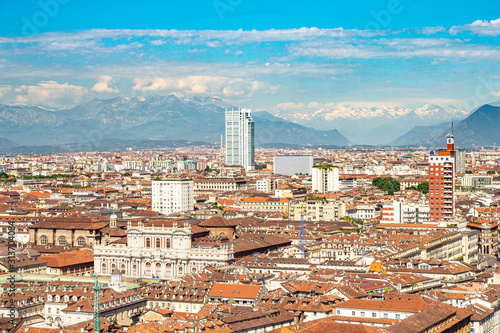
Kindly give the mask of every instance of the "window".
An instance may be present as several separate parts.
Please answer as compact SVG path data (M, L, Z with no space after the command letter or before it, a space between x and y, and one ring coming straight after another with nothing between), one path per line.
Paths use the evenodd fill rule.
M156 238L156 248L160 248L161 246L161 242L160 238Z
M40 237L40 244L44 245L48 244L48 237L44 235Z
M363 317L365 316L365 312L360 312L360 316Z
M387 319L388 318L388 314L386 313L384 313L384 318Z
M59 245L63 246L67 245L67 241L65 236L61 236L60 238L59 236L58 243Z
M372 313L372 317L374 318L378 317L376 315L376 313Z
M146 238L145 242L145 246L148 248L152 247L151 246L151 240L148 236L148 238Z
M399 320L400 318L400 314L396 314L396 319Z
M166 248L170 248L171 246L171 241L172 240L168 239L166 241Z
M86 245L86 241L84 237L79 237L77 240L77 245L80 246L84 246Z

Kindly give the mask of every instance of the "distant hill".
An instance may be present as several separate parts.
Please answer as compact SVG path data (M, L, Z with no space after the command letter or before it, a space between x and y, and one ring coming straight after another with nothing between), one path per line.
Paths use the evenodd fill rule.
M86 149L93 147L109 147L110 140L127 141L129 145L134 142L140 143L146 140L160 141L165 140L182 140L206 142L220 142L220 136L224 131L224 109L232 106L220 99L195 97L188 99L179 98L174 95L128 98L96 99L67 110L52 111L36 106L20 106L0 105L0 132L5 137L28 149L32 146L60 147L70 144L78 144ZM256 145L275 143L306 145L325 145L348 146L350 141L337 130L317 130L282 119L265 112L253 112L256 125ZM72 150L78 146L66 147Z
M0 150L3 150L11 148L16 146L18 145L14 142L8 139L1 137L0 138Z
M456 146L461 147L484 146L500 145L500 106L495 106L487 104L478 109L461 122L454 126L454 134ZM431 146L436 146L443 145L446 141L446 135L450 132L449 129L427 140L427 144Z
M406 133L399 137L389 144L391 146L417 146L426 145L429 138L436 136L440 134L450 128L450 123L444 123L439 125L427 126L416 126Z
M317 130L279 118L267 112L254 112L253 117L255 122L256 132L256 145L263 145L273 143L279 143L303 145L328 145L345 147L350 145L349 140L336 129L330 130Z

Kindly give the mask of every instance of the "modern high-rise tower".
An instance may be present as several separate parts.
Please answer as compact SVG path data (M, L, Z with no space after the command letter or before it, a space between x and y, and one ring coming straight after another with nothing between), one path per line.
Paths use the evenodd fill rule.
M255 169L255 134L254 123L252 117L252 111L249 109L233 109L229 110L227 108L225 112L226 146L226 165L239 165L243 167L247 170Z
M454 138L452 133L447 136L447 149L434 152L431 152L429 158L429 196L430 220L435 222L453 220L455 212L455 200L454 195L455 179L455 157Z

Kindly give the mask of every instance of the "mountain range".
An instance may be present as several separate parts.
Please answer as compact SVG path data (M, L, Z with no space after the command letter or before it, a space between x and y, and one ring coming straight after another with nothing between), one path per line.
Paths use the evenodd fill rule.
M487 104L478 108L466 118L455 125L453 129L454 136L457 147L492 146L496 145L500 143L500 129L498 125L500 122L500 106ZM418 146L437 147L442 146L446 141L446 137L451 131L450 123L446 122L438 125L430 126L417 126L392 142L393 146Z
M500 144L500 106L496 106L488 104L482 106L465 119L454 126L453 131L455 142L458 147L493 146ZM437 142L446 142L446 136L450 131L449 126L448 129L438 135L432 137L426 141L426 146L435 146Z
M225 108L233 107L220 99L195 97L186 100L173 95L129 98L96 99L69 109L55 111L36 106L20 106L0 105L0 132L4 140L0 140L0 148L4 149L15 145L28 146L49 146L73 143L82 143L88 146L98 146L107 140L141 141L146 140L183 140L209 142L219 142L224 130ZM253 112L256 131L256 144L261 145L273 143L308 145L327 145L348 146L350 141L336 129L318 130L282 119L266 112Z
M0 151L5 152L55 151L106 150L123 147L152 148L164 145L176 145L219 142L224 130L224 109L234 107L219 98L205 97L180 98L172 94L168 96L157 96L126 98L98 99L64 110L53 110L37 106L0 105ZM252 113L256 126L256 146L313 146L344 147L352 145L350 140L337 130L334 125L356 142L364 138L361 143L374 145L387 143L393 146L441 146L450 130L450 117L454 117L455 126L454 131L457 147L492 145L500 143L500 131L497 127L500 122L500 105L484 105L465 117L466 113L455 108L428 104L416 109L397 107L360 109L343 105L346 114L342 115L337 107L335 112L326 110L311 113L308 119L303 111L290 114L277 113L287 120L265 111Z
M353 144L364 144L368 143L379 145L390 144L397 138L405 134L416 126L435 126L445 121L449 121L453 118L458 121L466 117L467 113L453 106L443 106L432 104L427 104L414 108L387 105L379 106L362 106L345 103L340 103L320 108L316 110L304 110L288 112L277 111L273 114L285 119L318 129L337 128L341 129L343 133L347 135Z

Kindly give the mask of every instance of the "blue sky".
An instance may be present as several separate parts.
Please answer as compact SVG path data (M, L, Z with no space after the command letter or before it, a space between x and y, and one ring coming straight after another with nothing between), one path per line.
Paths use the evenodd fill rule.
M428 103L456 106L465 110L500 99L500 1L428 1L424 0L354 1L258 1L254 0L162 1L104 1L54 0L24 1L0 1L0 103L44 105L54 107L67 107L96 98L127 97L174 93L188 98L194 95L220 97L238 106L262 110L289 112L308 110L312 112L341 103L352 103L362 105L394 105L415 106Z

